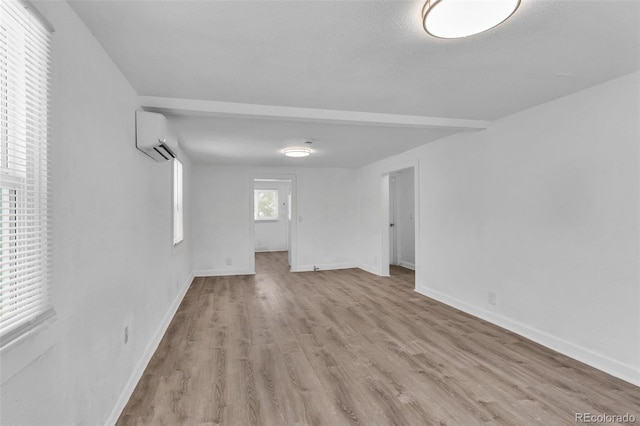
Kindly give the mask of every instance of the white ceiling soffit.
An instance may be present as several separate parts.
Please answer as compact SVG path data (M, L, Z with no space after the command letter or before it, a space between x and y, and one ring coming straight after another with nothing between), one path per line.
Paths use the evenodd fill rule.
M162 113L166 115L184 150L194 163L283 167L290 166L319 167L359 167L461 131L472 131L484 129L490 125L489 121L447 118L289 107L142 96L139 101L146 110ZM293 146L310 147L314 151L310 157L293 159L283 155L283 148Z
M356 168L442 138L460 131L459 129L441 128L397 127L345 124L278 119L279 120L240 117L167 115L171 127L180 141L183 149L195 163L264 166L341 167ZM283 149L289 146L302 146L309 147L314 151L309 157L299 158L284 157ZM304 143L309 140L313 142L310 146Z
M235 115L246 124L251 116L254 121L305 121L308 125L299 131L318 129L326 133L331 125L341 129L375 127L389 138L369 138L369 152L397 154L408 146L399 140L405 136L412 141L415 130L423 133L423 144L454 130L483 128L488 122L640 69L640 2L635 0L522 0L520 7L508 21L484 33L463 39L445 40L429 37L422 28L421 13L424 0L278 1L153 1L71 1L71 5L136 90L147 107L179 114L206 115L212 123ZM199 131L185 131L181 144L193 155L211 158L212 149L204 150L203 137L197 141L188 139ZM327 152L325 160L302 159L328 164L358 163L358 158L345 159ZM220 141L221 133L213 126L200 126L209 130L209 140ZM249 164L259 162L259 156L248 149L244 157ZM259 134L247 135L241 146L251 140L261 150ZM313 138L318 136L310 132L296 137ZM343 146L353 143L348 136L343 138ZM352 129L348 135L358 138Z
M141 96L140 101L142 106L149 111L156 111L176 115L194 115L233 116L249 118L272 119L279 119L299 121L371 125L437 128L441 127L462 130L478 130L487 128L490 122L482 120L472 120L452 118L416 116L352 111L345 111L249 104L187 99L168 98Z

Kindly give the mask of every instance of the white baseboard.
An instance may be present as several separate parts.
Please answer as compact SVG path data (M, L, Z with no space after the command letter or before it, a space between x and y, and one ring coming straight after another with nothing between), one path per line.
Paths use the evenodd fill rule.
M332 264L328 264L308 265L299 266L295 269L291 269L291 272L305 272L314 271L314 266L318 268L319 271L328 270L347 269L356 268L357 266L353 264L349 263L336 263Z
M366 265L363 264L356 266L360 269L371 274L379 276L382 276L379 270L376 270L376 268L370 265Z
M275 248L271 249L263 248L256 248L255 247L254 252L260 253L267 252L285 252L289 250L286 248Z
M107 425L115 425L120 415L125 407L157 348L170 324L194 278L193 272L183 285L172 304L163 318L156 331L148 343L142 356L136 365L105 423Z
M551 349L619 378L640 387L640 373L637 368L575 344L500 315L482 309L432 289L416 287L415 292L438 301L497 325Z
M414 263L410 263L405 261L400 261L399 264L399 266L409 269L416 271L415 270L415 265Z
M225 276L244 275L255 275L255 270L244 269L240 270L231 270L211 269L206 270L194 270L194 276L197 277Z

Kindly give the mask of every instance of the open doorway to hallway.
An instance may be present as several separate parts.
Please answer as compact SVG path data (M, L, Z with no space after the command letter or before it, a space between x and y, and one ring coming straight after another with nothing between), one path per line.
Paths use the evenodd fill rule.
M389 271L391 275L415 270L415 236L416 232L415 221L415 204L414 167L389 172L388 187L389 235Z
M283 254L290 268L293 264L292 257L292 233L293 183L293 178L279 177L255 177L252 182L253 198L253 240L254 264L258 266L255 256L259 253L278 253Z

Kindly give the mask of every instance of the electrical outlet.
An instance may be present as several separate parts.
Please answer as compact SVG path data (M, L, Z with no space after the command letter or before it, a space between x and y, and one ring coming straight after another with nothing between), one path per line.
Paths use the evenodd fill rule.
M227 266L231 266L232 264L232 260L231 258L227 258L225 259L226 263Z
M491 291L489 291L488 294L488 303L491 305L496 305L497 303L496 297L496 293Z
M127 344L129 339L129 327L127 326L125 326L124 331L124 344Z

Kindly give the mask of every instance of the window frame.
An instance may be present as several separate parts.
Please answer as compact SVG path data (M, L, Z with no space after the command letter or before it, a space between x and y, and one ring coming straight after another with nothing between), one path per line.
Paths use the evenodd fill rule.
M0 5L3 15L0 25L0 34L6 41L0 44L0 53L4 59L0 82L0 214L5 213L0 221L0 351L4 354L5 350L55 318L51 297L52 241L50 168L49 163L49 103L51 47L50 41L53 28L29 2L11 1ZM9 38L13 43L6 43Z
M279 193L278 189L264 188L254 188L254 222L260 222L279 221L280 216L279 215ZM274 193L274 205L275 203L274 209L275 211L274 216L264 217L258 217L258 192L268 193Z
M184 241L184 167L182 162L177 158L172 159L172 221L173 247L177 246Z

